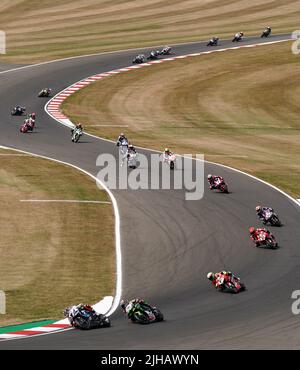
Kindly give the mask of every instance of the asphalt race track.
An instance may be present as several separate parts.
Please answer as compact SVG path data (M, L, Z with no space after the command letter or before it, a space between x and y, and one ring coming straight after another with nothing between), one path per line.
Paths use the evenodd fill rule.
M184 191L141 190L137 191L115 191L121 215L121 230L123 269L123 296L128 298L143 297L160 308L166 317L166 322L145 326L130 324L119 310L113 315L111 328L86 332L71 330L62 333L0 343L0 349L201 349L300 348L300 317L292 314L292 292L300 288L300 208L288 198L270 187L245 175L217 165L205 163L205 173L221 174L227 180L231 194L225 195L211 192L206 188L204 198L199 201L184 201ZM109 142L86 136L76 145L71 142L70 130L50 118L43 109L47 99L37 99L37 92L47 85L56 93L82 78L95 74L129 66L138 51L126 51L59 61L0 74L0 144L55 158L76 165L93 174L97 175L96 158L101 153L116 153L115 146ZM255 249L248 236L248 227L260 225L255 214L255 206L259 203L273 206L284 223L283 228L272 228L281 248L275 251ZM206 279L207 272L228 269L238 274L246 284L247 291L237 295L217 293ZM24 135L19 133L18 128L23 119L10 116L10 111L16 104L25 105L29 111L37 113L37 128L33 134ZM203 43L192 43L173 47L174 52L178 55L208 50ZM250 44L267 41L249 37L243 44ZM290 35L272 36L269 41L288 39ZM230 41L223 41L219 48L236 46ZM215 58L222 58L222 53L216 53ZM146 53L150 48L139 51Z

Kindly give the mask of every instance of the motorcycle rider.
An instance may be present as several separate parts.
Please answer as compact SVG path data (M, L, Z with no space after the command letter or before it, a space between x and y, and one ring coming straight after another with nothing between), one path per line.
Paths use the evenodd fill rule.
M74 326L74 320L79 314L80 316L80 311L85 310L96 314L96 312L91 306L86 304L80 303L79 305L75 305L68 309L68 313L67 315L71 325Z
M273 208L269 207L263 207L259 205L256 206L256 211L257 215L261 221L265 224L267 223L265 219L264 214L265 212L269 212L274 213L274 212Z
M221 271L217 273L209 272L207 275L207 277L212 283L216 289L219 289L223 287L224 283L228 282L226 281L231 281L231 279L235 276L229 271Z
M250 227L249 229L250 237L254 242L256 245L257 247L260 243L258 239L259 235L262 232L266 234L266 237L270 237L271 235L270 231L265 228L260 228Z
M74 137L73 139L74 132L78 130L79 131L79 135L82 135L83 133L83 127L81 123L78 123L75 127L71 129L72 141L73 143L74 141Z
M129 154L136 154L136 150L134 146L131 144L128 146L127 155L127 157L131 155Z
M219 40L219 38L217 37L211 37L213 38L209 41L208 45L217 45Z
M169 157L173 155L174 153L169 150L169 148L165 148L163 154L163 161L164 163L169 161Z
M220 180L220 182L224 182L224 181L223 177L219 176L215 176L210 174L208 174L207 179L210 186L210 190L216 189L219 187L215 184L216 182L216 180Z
M234 39L235 40L240 40L244 35L244 33L243 32L239 32L235 34Z
M122 144L124 141L127 142L128 145L128 140L124 133L121 133L118 138L116 144L118 146L122 145Z
M134 307L135 305L140 304L151 309L152 311L152 307L144 300L139 298L137 298L130 300L130 301L122 299L120 303L120 306L124 313L129 317L131 313L131 311Z

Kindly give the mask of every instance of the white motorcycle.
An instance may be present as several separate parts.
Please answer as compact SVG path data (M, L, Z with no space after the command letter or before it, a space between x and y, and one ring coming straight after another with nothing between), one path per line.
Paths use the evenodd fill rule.
M137 153L128 153L127 156L127 163L129 168L134 169L137 167L137 155L138 157Z
M122 140L119 145L119 148L121 155L125 155L127 153L128 147L128 141L126 140Z
M81 129L74 129L72 133L72 142L73 142L77 143L82 135L83 135L83 133Z
M171 170L174 170L176 162L176 155L173 153L168 156L169 157L164 157L164 162L168 164Z

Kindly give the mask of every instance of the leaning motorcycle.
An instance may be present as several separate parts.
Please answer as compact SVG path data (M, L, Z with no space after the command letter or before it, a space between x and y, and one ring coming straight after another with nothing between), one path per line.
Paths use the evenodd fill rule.
M21 107L17 108L16 107L11 111L11 115L15 116L19 116L23 115L26 111L26 108L25 107Z
M106 316L102 314L100 314L82 309L80 309L77 315L71 319L69 315L69 308L67 308L64 312L65 317L69 320L70 324L75 328L77 328L83 330L87 330L99 328L110 327L111 325L110 319Z
M127 154L127 159L128 167L132 169L135 169L137 166L137 153L131 153Z
M83 135L82 131L79 129L74 129L72 133L72 142L73 142L77 143L82 135Z
M136 303L138 304L133 304L129 317L130 318L132 322L143 324L143 325L152 323L157 322L163 321L164 319L163 315L160 310L155 307L146 306L142 304Z
M43 89L43 90L39 92L38 97L49 97L51 93L52 90L50 88L48 89Z
M265 224L269 223L271 226L275 226L279 227L283 225L282 224L281 221L280 221L278 216L273 212L270 210L268 210L262 213L264 214L262 215L264 219L263 223Z
M21 133L27 133L28 131L28 125L25 123L21 125L19 129Z
M257 242L259 242L255 245L258 247L262 247L272 249L276 249L278 248L278 244L275 238L272 234L269 234L264 231L261 231L258 236L257 238Z
M207 44L207 46L217 46L218 44L219 39L218 38L214 38L210 40Z
M228 192L228 187L226 183L224 183L226 182L220 179L217 179L215 182L215 184L216 188L220 190L220 192L228 194L229 190Z
M261 35L261 38L265 38L269 37L271 33L271 29L266 29L266 31L265 29Z
M245 285L241 282L239 278L235 276L230 277L232 278L226 280L223 278L220 279L220 284L218 290L225 292L232 293L236 294L245 290L247 290L246 289Z

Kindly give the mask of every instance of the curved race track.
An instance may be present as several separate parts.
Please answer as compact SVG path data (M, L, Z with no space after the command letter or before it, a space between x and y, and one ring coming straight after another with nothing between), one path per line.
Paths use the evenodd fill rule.
M167 318L166 322L145 327L129 323L118 310L112 317L113 326L109 329L80 332L73 330L61 333L20 340L1 342L0 349L194 349L211 348L300 348L300 318L291 313L291 292L300 288L300 228L300 208L291 200L270 187L247 176L229 169L211 164L205 164L205 172L222 174L228 181L232 194L222 195L206 191L203 199L199 201L185 201L183 191L115 191L121 214L121 229L123 268L123 295L127 297L143 296L161 308ZM115 153L115 146L109 142L87 136L77 146L71 143L69 129L52 120L44 111L45 100L36 98L37 93L43 86L51 86L56 93L84 77L129 65L136 51L125 51L94 56L70 59L0 74L0 124L1 131L0 144L47 156L77 165L93 174L97 173L95 162L98 155L103 152ZM258 225L254 209L257 203L270 204L277 210L285 225L273 231L281 246L278 251L261 250L254 248L248 238L247 230L250 225ZM218 294L208 283L205 276L208 270L230 269L242 277L248 288L247 292L238 295ZM38 116L38 127L35 133L23 136L17 131L21 119L9 117L9 110L17 103L27 106L30 111L36 111ZM173 47L177 55L198 52L206 48L202 42ZM288 39L288 35L274 36L271 40ZM232 43L224 41L220 48L232 47ZM262 40L251 38L243 43L256 43Z

